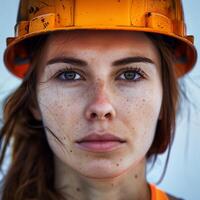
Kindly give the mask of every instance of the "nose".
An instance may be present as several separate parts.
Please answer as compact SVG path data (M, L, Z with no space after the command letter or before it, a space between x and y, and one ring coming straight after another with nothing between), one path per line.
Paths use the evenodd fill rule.
M91 121L92 120L99 120L103 121L107 120L111 120L116 116L116 112L113 106L108 99L103 96L99 96L89 104L86 110L86 118Z

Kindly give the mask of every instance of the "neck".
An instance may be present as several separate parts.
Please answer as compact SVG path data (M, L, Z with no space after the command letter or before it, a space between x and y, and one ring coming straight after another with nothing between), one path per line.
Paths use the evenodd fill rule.
M151 200L150 190L148 185L146 181L146 171L145 169L146 161L142 160L137 166L131 167L126 171L119 176L105 179L98 179L85 177L64 164L57 158L55 158L55 186L61 191L65 198L71 200L71 199L84 200L103 200L101 199L108 200L112 199L119 200Z

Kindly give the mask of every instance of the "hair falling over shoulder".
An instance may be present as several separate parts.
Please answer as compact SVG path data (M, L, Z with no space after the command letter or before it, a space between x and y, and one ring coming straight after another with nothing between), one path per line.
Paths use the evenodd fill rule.
M31 70L20 86L16 91L8 96L4 103L3 124L0 134L0 140L2 141L0 161L1 168L5 157L5 153L12 141L12 156L10 165L7 173L3 180L2 191L2 199L7 200L23 200L27 199L48 200L52 200L63 199L61 195L56 190L54 187L54 173L53 154L48 144L42 122L35 119L31 111L31 107L37 105L36 94L36 70Z
M9 95L4 104L3 122L3 126L0 133L0 139L2 142L0 160L0 166L2 167L6 152L9 147L9 145L12 141L12 159L8 171L3 180L2 191L2 200L23 200L27 199L48 200L53 200L64 199L59 191L54 187L54 158L53 153L50 148L47 141L42 121L37 121L31 111L31 107L37 107L36 85L37 81L36 65L38 64L33 62L30 70L20 86L16 91ZM173 59L172 55L161 39L155 39L150 34L149 36L152 40L159 50L161 56L162 66L162 83L163 87L162 118L158 122L156 131L154 141L147 155L147 159L153 156L156 158L158 154L163 153L172 142L174 133L177 104L179 98L177 81L173 67ZM38 60L34 56L33 61ZM41 53L37 52L37 56Z

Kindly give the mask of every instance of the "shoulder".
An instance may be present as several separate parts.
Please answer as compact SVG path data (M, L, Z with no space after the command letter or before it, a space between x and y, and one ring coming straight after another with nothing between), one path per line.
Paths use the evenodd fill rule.
M183 199L173 196L172 195L165 192L155 186L156 185L150 184L151 195L151 197L152 195L151 200L183 200Z
M181 198L178 198L167 193L166 193L169 199L170 200L185 200Z

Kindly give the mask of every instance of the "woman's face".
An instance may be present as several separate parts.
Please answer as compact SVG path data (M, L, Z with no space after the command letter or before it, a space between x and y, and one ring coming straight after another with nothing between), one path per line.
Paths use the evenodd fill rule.
M38 77L37 94L41 116L45 127L47 127L46 132L48 142L56 158L70 168L83 175L89 177L102 178L118 176L131 167L136 167L143 161L153 141L157 122L160 114L162 99L162 93L160 57L156 48L152 42L146 35L142 33L119 31L84 31L61 32L51 35L48 39L43 51L42 59L40 63L40 72ZM124 142L118 140L108 141L88 141L76 142L87 136L96 134L101 136L108 133L120 138Z

